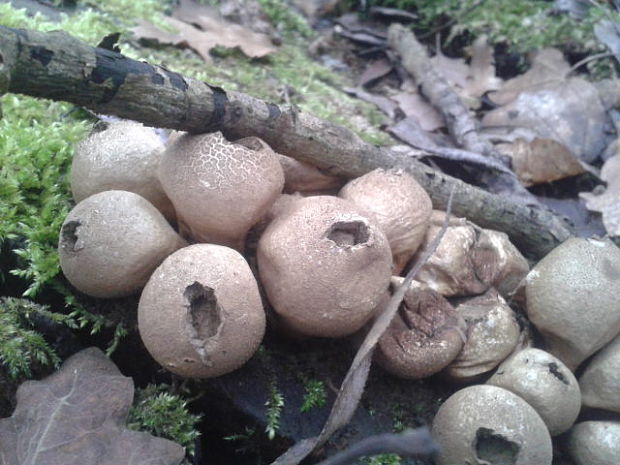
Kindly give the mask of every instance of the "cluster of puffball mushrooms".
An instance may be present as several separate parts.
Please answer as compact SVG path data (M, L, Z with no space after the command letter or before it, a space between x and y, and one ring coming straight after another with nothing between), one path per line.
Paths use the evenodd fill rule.
M297 337L345 337L364 329L404 279L399 277L436 235L446 214L433 210L429 196L409 174L394 170L377 170L347 182L277 153L255 136L228 142L221 133L194 135L173 132L164 143L154 130L130 121L117 121L98 126L75 150L70 183L77 204L63 223L59 241L60 264L66 277L80 292L99 298L117 298L142 292L138 307L139 334L152 357L167 370L184 377L217 377L239 368L255 353L264 335L266 320L260 285L274 314L275 329ZM531 268L504 233L483 229L463 218L453 218L438 248L416 277L392 323L380 340L374 355L376 363L393 375L416 380L434 375L466 386L445 401L434 419L432 432L441 449L437 464L491 463L551 465L552 437L567 432L568 449L577 465L616 464L620 453L620 422L586 421L573 426L582 407L620 411L620 249L607 240L569 239ZM243 255L249 231L256 238L257 279ZM573 372L595 353L577 382ZM537 329L537 349L529 322Z

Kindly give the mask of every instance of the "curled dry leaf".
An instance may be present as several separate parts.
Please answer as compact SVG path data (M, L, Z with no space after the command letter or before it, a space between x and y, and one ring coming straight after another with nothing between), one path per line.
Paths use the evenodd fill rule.
M586 207L590 210L602 213L602 217L603 223L607 232L610 236L620 236L620 151L618 151L618 141L616 141L616 154L606 161L601 170L601 179L607 182L607 188L602 194L590 193L580 193L580 197L586 201Z
M497 147L501 152L511 156L513 168L521 183L525 186L549 182L584 173L586 170L570 151L563 144L551 139L537 138L529 142L523 139L517 139L513 144L504 144Z
M231 23L223 19L216 10L205 5L199 5L187 0L182 0L179 8L173 13L174 17L164 17L164 19L171 28L177 31L176 33L161 30L156 26L146 21L142 21L132 30L138 39L154 40L163 44L170 44L183 48L190 48L200 55L205 62L211 62L210 50L217 46L229 48L239 47L243 53L250 57L262 57L276 50L269 37L263 34L253 32L237 24Z
M51 465L78 465L89 464L112 465L179 465L184 456L184 449L176 443L141 432L131 431L124 426L133 397L133 383L131 379L123 376L115 365L98 348L89 348L78 353L66 360L59 371L41 381L27 381L20 386L17 393L17 407L11 417L0 420L0 464L5 465L40 464Z

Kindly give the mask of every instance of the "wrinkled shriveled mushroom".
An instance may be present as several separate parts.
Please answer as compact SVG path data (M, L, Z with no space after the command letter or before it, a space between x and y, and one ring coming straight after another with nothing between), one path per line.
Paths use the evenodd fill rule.
M579 383L582 390L583 406L599 408L617 412L620 412L620 336L616 336L616 338L599 352L589 361L585 370L579 379Z
M160 212L145 199L134 193L123 191L105 191L86 198L75 206L64 221L60 233L58 248L61 268L66 277L78 290L94 297L111 298L131 295L142 288L155 268L169 255L176 250L186 245L185 241L173 230Z
M448 378L454 381L465 382L471 381L495 368L513 352L519 340L520 328L513 311L495 289L491 289L483 295L469 299L457 306L456 311L467 323L467 339L463 348L459 354L442 373Z
M461 218L451 218L448 229L436 251L418 273L416 279L427 284L445 296L465 296L481 294L493 286L505 297L510 297L529 270L529 265L525 259L508 239L506 234L491 230L481 228ZM431 217L431 225L419 250L424 250L442 227L445 212L434 211Z
M301 162L293 158L284 155L278 154L279 159L283 170L285 179L284 192L290 194L297 192L308 194L334 194L341 188L344 183L344 179L337 177L328 175L322 172L316 167L307 163Z
M558 359L544 351L533 348L527 348L511 356L500 365L494 375L486 383L509 390L529 403L539 414L547 426L552 437L568 430L574 423L579 413L581 406L581 397L578 383L571 371Z
M560 359L572 370L576 369L581 362L613 339L620 331L620 249L610 240L571 238L566 241L546 255L532 270L527 276L525 289L527 304L527 313L530 320L542 334L548 351Z
M408 290L400 307L387 329L378 342L375 358L378 364L389 372L402 378L417 379L428 377L445 368L460 352L464 344L466 324L447 300L438 293L414 282Z
M237 369L253 355L262 340L265 328L265 316L256 281L245 259L236 251L227 247L210 244L196 244L180 250L168 257L155 271L143 290L138 307L138 322L140 335L148 351L158 363L172 372L185 377L216 377Z
M585 421L577 424L571 429L568 442L568 448L571 456L576 465L618 465L620 456L620 422L616 421Z
M509 391L495 386L475 385L458 391L445 401L438 411L433 421L432 435L439 445L440 451L436 460L437 465L463 465L467 464L510 465L550 465L552 461L552 444L550 436L543 421L538 414L526 401Z
M220 132L208 134L194 135L184 134L177 136L167 147L160 165L159 176L165 191L174 204L182 234L188 235L197 241L221 244L242 250L248 230L262 217L281 193L284 177L276 154L260 139L253 137L242 139L233 143L226 140Z
M394 273L399 274L422 242L428 228L432 209L431 199L421 186L408 174L401 170L389 170L377 169L347 183L340 191L339 196L354 203L366 214L374 219L388 238L394 259L395 268Z
M277 216L269 225L258 243L257 256L260 279L275 310L289 326L303 334L311 336L338 337L350 334L361 328L371 317L374 309L387 289L390 280L391 254L387 240L376 224L362 215L354 205L339 198L327 196L318 196L296 200L284 213Z
M76 203L94 194L109 190L120 190L133 192L142 196L162 212L167 219L175 219L174 207L164 192L158 177L158 168L164 149L163 143L153 129L133 121L118 121L109 123L99 123L87 138L76 146L71 169L71 188Z

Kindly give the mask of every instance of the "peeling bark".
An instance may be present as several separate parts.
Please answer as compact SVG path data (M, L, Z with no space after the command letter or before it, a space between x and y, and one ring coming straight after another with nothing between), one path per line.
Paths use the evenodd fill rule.
M410 157L366 143L350 130L323 120L289 106L272 104L238 92L227 92L221 88L183 76L162 67L130 59L114 51L89 46L61 31L41 32L0 27L0 77L8 76L7 92L70 102L97 112L139 121L149 125L198 133L221 130L227 138L258 136L278 152L315 165L334 175L356 177L377 168L401 168L412 175L432 197L434 208L445 209L450 191L455 188L453 211L455 215L465 217L483 227L504 231L525 254L533 258L539 258L572 235L571 230L562 220L549 211L517 201L511 197L491 194L434 170Z

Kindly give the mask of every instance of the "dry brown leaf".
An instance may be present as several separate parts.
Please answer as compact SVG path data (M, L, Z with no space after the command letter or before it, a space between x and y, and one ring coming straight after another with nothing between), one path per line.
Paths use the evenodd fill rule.
M511 156L513 168L521 183L525 186L549 182L580 174L586 171L572 153L561 144L551 139L536 138L530 142L523 139L518 139L511 144L505 144L497 149Z
M597 195L596 193L579 193L580 197L586 201L586 206L589 210L599 212L602 214L603 223L607 232L611 236L620 236L620 152L617 140L616 143L616 153L605 162L601 170L601 179L607 182L607 189L602 193Z
M430 132L445 126L443 119L439 112L424 99L419 93L401 92L391 97L392 100L396 101L406 117L414 117L417 121L422 129Z
M191 48L206 62L211 62L210 50L217 46L228 48L239 47L243 53L250 57L262 57L276 50L268 36L253 32L239 25L224 20L216 10L205 5L196 4L188 0L181 0L180 6L173 12L173 16L164 18L170 27L177 31L176 33L167 32L146 21L140 21L133 31L138 39L154 40L163 44L170 44L183 48Z
M530 90L540 86L548 85L557 82L564 82L570 70L570 65L564 58L562 52L554 48L547 48L535 53L533 56L530 69L525 73L506 82L500 90L489 94L489 98L497 105L506 105L512 101L523 91Z
M571 78L564 80L557 79L522 90L515 99L508 104L487 113L482 120L482 126L521 126L535 130L541 138L552 139L563 144L579 159L586 162L591 162L604 150L608 141L607 128L611 126L611 121L601 102L596 89L591 83L579 78Z
M376 60L368 64L359 79L359 86L361 87L365 86L375 80L388 74L393 68L393 66L387 59L383 58L382 59Z
M493 48L489 45L486 36L481 36L472 43L471 60L467 77L467 82L464 89L465 94L471 97L481 98L486 92L496 90L501 88L502 84L502 80L495 76L495 72Z

